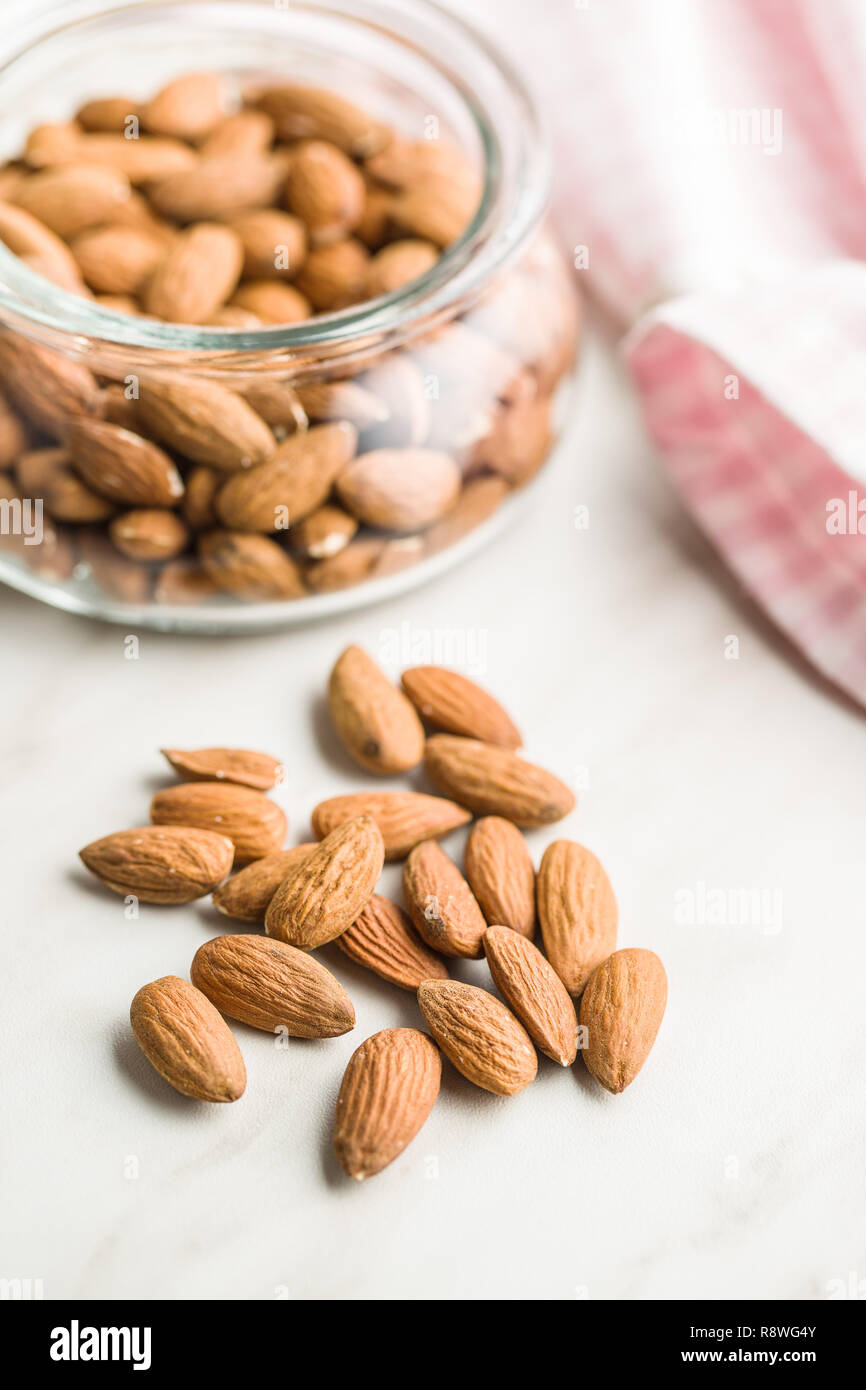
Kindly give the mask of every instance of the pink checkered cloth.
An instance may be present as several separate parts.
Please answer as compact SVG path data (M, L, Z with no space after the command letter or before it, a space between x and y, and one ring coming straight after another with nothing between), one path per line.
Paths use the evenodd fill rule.
M746 588L813 665L859 702L866 704L866 265L866 6L862 0L565 0L496 0L497 31L547 101L559 146L557 221L593 289L626 327L625 350L652 434L688 507Z

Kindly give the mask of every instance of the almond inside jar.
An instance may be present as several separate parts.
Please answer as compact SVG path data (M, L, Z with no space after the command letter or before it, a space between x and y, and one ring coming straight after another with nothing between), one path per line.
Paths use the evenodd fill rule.
M535 476L555 441L555 392L575 359L576 325L573 293L561 259L543 231L520 258L458 315L392 350L353 357L353 366L281 380L273 373L217 380L180 371L109 375L6 328L0 334L0 483L10 504L42 503L46 520L40 545L2 538L16 560L59 582L91 584L121 604L206 605L229 596L242 601L297 600L392 575L447 548L492 516L511 493ZM429 273L472 224L482 191L481 175L460 148L445 139L410 138L334 91L291 83L260 83L232 110L228 83L214 72L180 76L145 100L95 95L67 121L33 128L19 156L0 168L0 239L30 270L116 313L170 323L248 332L306 321L401 292Z

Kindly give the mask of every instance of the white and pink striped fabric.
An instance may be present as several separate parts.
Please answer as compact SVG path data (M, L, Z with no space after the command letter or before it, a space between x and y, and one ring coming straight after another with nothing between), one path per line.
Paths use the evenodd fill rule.
M595 292L624 325L624 347L651 431L688 507L752 595L820 672L866 705L866 4L859 0L569 0L496 0L497 34L539 88L554 122L558 154L556 220Z

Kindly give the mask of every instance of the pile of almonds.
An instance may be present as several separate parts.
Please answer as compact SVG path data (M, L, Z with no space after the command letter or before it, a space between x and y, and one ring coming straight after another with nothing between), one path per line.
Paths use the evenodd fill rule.
M500 704L468 678L435 666L405 671L400 691L360 647L344 651L331 673L328 695L335 728L349 752L367 771L402 773L422 762L430 779L446 796L407 792L361 792L324 800L312 812L315 841L284 850L287 818L264 793L280 779L281 765L264 754L229 749L163 750L170 764L188 780L154 795L150 826L109 835L80 851L83 863L113 891L156 903L183 903L212 892L215 907L234 920L264 925L265 935L220 935L200 946L191 964L190 981L169 975L143 987L132 1002L131 1021L136 1040L157 1071L183 1095L210 1101L235 1101L246 1088L243 1058L224 1017L270 1032L320 1038L339 1036L355 1026L354 1007L337 979L309 953L329 941L389 983L414 992L431 1036L411 1028L386 1029L363 1041L348 1064L338 1096L334 1139L337 1158L349 1176L360 1179L377 1173L401 1153L425 1122L439 1092L442 1053L469 1081L502 1097L517 1094L537 1076L537 1049L563 1067L574 1063L579 1049L591 1074L608 1092L619 1093L633 1081L649 1054L664 1013L668 983L659 957L645 949L616 950L617 904L604 868L590 851L571 841L557 840L545 850L537 878L522 829L552 824L574 808L574 796L557 777L519 756L520 734ZM499 995L449 977L447 958L485 958ZM375 892L385 860L403 859L405 909ZM437 840L474 817L462 873ZM545 955L532 941L538 916Z
M197 604L217 595L288 601L390 574L448 546L484 520L541 465L552 444L552 394L573 360L575 328L568 286L548 243L543 241L460 317L397 350L354 354L351 366L307 360L291 371L272 364L246 373L131 367L119 349L64 355L9 330L0 331L0 499L41 499L48 519L40 546L11 545L32 568L56 580L88 576L112 598L131 603ZM243 330L297 323L399 290L428 271L465 229L479 205L480 178L460 150L442 140L409 140L333 92L295 84L258 88L232 109L218 74L194 73L176 79L143 104L124 97L90 100L70 122L34 128L21 157L0 168L0 240L35 272L114 311L177 323Z

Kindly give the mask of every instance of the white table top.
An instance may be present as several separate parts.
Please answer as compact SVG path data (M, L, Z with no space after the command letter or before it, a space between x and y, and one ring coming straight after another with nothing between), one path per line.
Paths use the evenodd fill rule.
M527 1298L826 1297L862 1267L862 1159L866 1109L862 1030L866 945L862 878L866 734L862 717L807 673L736 590L682 512L644 438L613 355L596 344L582 375L573 429L518 527L426 590L312 629L221 641L140 634L139 660L125 659L123 630L60 615L4 589L3 842L5 852L4 1275L42 1279L45 1296L195 1298ZM389 1170L362 1186L344 1179L329 1151L333 1109L344 1064L360 1040L381 1027L418 1023L415 1000L354 966L332 945L321 954L350 991L359 1019L352 1035L277 1049L267 1035L237 1027L249 1074L247 1094L234 1106L200 1106L173 1093L146 1064L129 1033L127 1005L140 984L167 973L185 974L198 944L230 925L205 902L176 910L144 907L137 922L77 866L76 850L99 834L146 821L149 794L167 778L157 747L220 744L259 747L285 760L292 843L308 837L308 815L319 798L367 784L336 747L320 705L329 667L348 640L416 664L439 641L506 702L527 735L527 753L584 788L569 821L530 837L536 861L548 840L565 834L586 841L606 862L621 904L620 943L657 949L670 972L670 1006L652 1057L630 1092L609 1098L579 1065L567 1072L542 1059L537 1081L516 1099L500 1100L475 1089L446 1064L442 1095L421 1135ZM761 890L754 924L736 924L746 890ZM485 966L461 963L459 977L485 983ZM589 505L589 529L574 527L578 506ZM725 659L728 637L739 638L739 659Z

